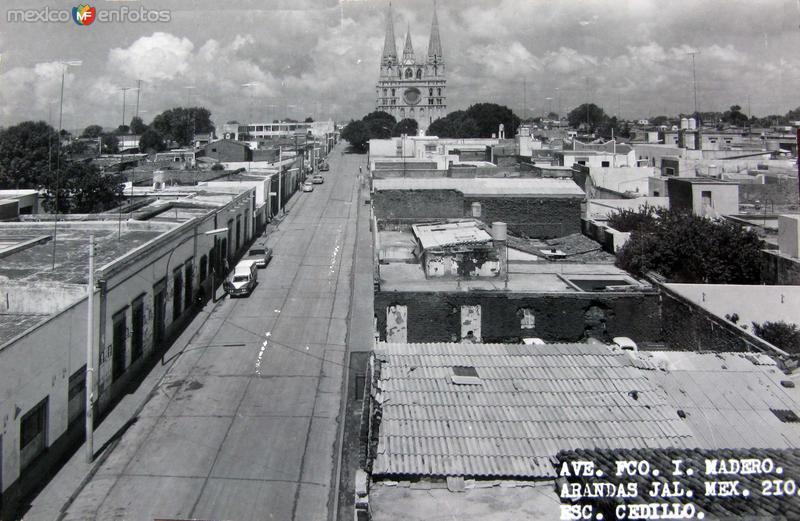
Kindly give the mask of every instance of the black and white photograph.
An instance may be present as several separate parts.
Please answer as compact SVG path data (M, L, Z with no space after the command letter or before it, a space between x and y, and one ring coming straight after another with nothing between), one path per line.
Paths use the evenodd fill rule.
M800 520L800 0L4 0L0 6L0 521L427 521Z

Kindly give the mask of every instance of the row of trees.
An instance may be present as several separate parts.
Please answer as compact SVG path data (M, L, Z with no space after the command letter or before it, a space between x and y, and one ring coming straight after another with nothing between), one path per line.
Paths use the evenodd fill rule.
M370 139L385 139L391 137L398 137L404 134L409 135L416 135L418 131L418 125L415 120L406 118L399 122L391 115L382 111L375 111L366 115L360 120L353 120L342 130L341 137L349 142L354 150L361 152L366 151Z
M490 103L480 103L470 106L466 111L455 111L433 122L427 129L427 134L447 138L490 137L498 134L501 123L508 137L513 137L520 124L520 119L507 107ZM384 139L390 137L397 137L403 134L415 136L418 132L418 125L415 120L406 118L398 122L392 115L382 111L375 111L358 120L351 121L342 131L342 138L348 141L355 150L362 152L366 150L370 139Z
M155 117L151 125L146 125L140 117L133 117L129 125L121 125L112 132L104 132L102 126L94 124L87 126L80 136L84 138L101 138L101 152L106 153L119 153L119 141L117 136L125 134L133 134L140 135L139 150L148 153L161 151L167 148L167 143L173 142L181 146L187 146L191 144L195 133L209 133L214 131L214 126L211 120L211 114L208 109L201 107L178 107L163 112Z

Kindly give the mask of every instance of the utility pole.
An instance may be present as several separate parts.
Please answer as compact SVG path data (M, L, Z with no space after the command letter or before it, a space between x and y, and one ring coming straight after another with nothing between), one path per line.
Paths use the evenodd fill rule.
M94 312L94 237L91 233L89 247L89 271L87 287L88 291L87 335L86 346L85 407L86 459L87 463L92 463L93 457L93 369L93 348L94 328L93 324Z
M140 100L141 86L142 81L140 78L137 83L137 89L136 87L137 92L136 107L136 116L138 119L139 115L139 104Z
M523 77L523 120L524 122L527 118L527 79Z

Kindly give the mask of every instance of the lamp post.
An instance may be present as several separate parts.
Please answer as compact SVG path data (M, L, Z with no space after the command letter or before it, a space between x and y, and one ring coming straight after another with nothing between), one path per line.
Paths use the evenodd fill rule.
M122 121L121 126L124 127L125 125L126 101L126 94L128 90L137 90L138 92L138 87L123 87L119 89L121 90L123 94L123 102L122 117Z
M52 269L55 270L57 237L57 226L59 209L60 173L61 143L61 135L63 120L63 103L65 76L67 68L71 66L75 67L83 65L81 60L72 60L70 61L64 61L60 62L62 66L62 71L60 93L59 126L57 141L58 146L57 151L57 164L55 184L55 213L53 235L52 264Z
M254 123L252 120L254 119L253 112L253 93L251 89L250 93L249 114L249 118L251 121L247 123L247 133L248 137L253 138L250 135L250 123ZM254 87L258 84L254 82L242 83L240 87L246 88L250 88ZM248 158L248 172L252 169L251 161L252 163L252 150Z
M192 150L194 150L194 128L195 116L191 110L190 101L191 91L195 89L196 87L192 85L188 85L183 87L187 92L186 98L187 100L186 104L187 104L186 110L187 112L187 126L188 140L192 147Z

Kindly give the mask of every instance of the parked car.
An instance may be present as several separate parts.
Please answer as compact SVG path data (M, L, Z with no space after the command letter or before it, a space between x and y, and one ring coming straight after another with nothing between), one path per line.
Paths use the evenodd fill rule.
M313 183L310 181L306 181L302 186L302 191L305 192L311 192L314 190Z
M257 261L249 260L241 260L235 267L232 273L223 285L225 290L231 297L238 296L249 296L254 289L257 283L258 274L257 269Z
M312 180L313 184L320 184L324 183L324 179L322 175L317 174L313 176Z
M272 257L272 250L264 244L255 243L249 250L246 260L251 260L256 262L257 269L266 268Z
M322 163L319 167L319 171L329 171L329 165L326 163Z

